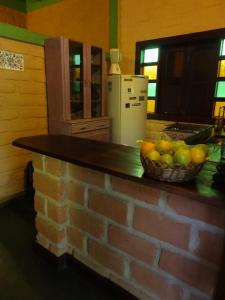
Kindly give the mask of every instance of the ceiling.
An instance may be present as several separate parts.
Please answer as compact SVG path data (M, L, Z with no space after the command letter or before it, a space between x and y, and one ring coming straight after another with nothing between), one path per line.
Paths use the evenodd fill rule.
M38 9L44 6L49 5L63 0L10 0L12 1L5 0L1 0L0 5L1 5L14 9L18 11L24 12L28 12L33 10Z

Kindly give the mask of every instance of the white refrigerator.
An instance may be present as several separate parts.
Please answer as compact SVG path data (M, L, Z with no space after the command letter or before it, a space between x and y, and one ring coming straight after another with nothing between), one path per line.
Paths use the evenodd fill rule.
M138 146L135 140L141 139L145 139L146 131L147 98L148 81L148 77L140 75L107 75L107 92L108 114L112 119L112 142L136 147Z

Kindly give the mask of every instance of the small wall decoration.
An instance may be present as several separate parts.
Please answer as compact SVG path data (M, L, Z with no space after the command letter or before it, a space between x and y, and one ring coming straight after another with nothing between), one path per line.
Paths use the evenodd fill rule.
M0 50L0 68L3 69L19 71L24 71L24 56L21 54L19 54L2 50Z

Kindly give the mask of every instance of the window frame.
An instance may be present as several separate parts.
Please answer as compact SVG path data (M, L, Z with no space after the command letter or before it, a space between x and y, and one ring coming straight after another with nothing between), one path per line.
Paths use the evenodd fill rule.
M150 63L141 63L141 54L145 49L154 48L159 48L158 67L158 75L156 81L157 82L160 72L160 54L162 47L173 46L179 46L190 44L196 44L201 42L213 40L221 41L225 39L225 28L188 34L175 36L156 39L136 42L135 65L135 74L140 74L140 70L146 65L150 65ZM212 123L215 121L216 117L214 113L216 102L224 102L225 106L225 97L216 97L216 89L212 101L212 105L213 109L210 113L211 117L209 120L200 119L195 119L190 116L182 117L178 115L174 115L170 116L164 114L154 113L147 113L147 119L171 120L172 121L183 121L201 123ZM160 101L157 97L159 91L156 91L155 104L156 112ZM225 77L219 77L217 71L216 78L216 82L220 81L225 80ZM220 60L225 59L225 55L221 55L219 52L218 59L218 65ZM157 89L159 88L157 84ZM149 98L153 99L154 97Z

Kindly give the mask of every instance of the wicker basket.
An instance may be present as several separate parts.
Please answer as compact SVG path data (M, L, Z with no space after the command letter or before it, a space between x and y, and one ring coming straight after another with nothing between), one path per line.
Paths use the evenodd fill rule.
M172 168L167 168L163 167L158 163L155 161L149 160L148 158L144 158L141 154L140 158L146 175L150 177L161 181L174 182L183 182L192 180L198 173L200 170L203 164L197 165L192 165L187 167L183 166L176 165Z

